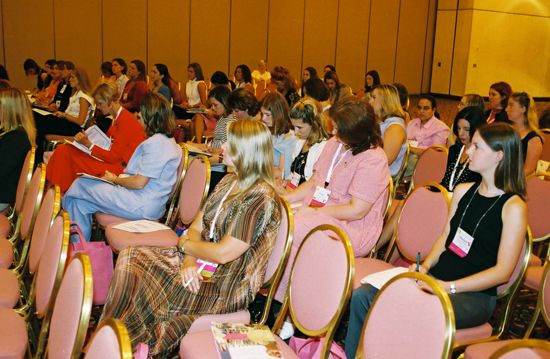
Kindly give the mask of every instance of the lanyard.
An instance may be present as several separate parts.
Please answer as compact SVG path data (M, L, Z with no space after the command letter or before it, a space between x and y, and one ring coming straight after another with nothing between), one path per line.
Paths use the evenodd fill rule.
M499 200L501 198L502 194L498 196L498 197L489 208L485 211L476 224L472 233L471 236L474 237L476 231L479 225L486 215L496 204ZM479 188L479 184L474 193L471 197L465 209L462 214L460 221L458 225L458 228L460 228L464 217L474 197L478 192Z
M335 167L339 166L338 165L349 151L348 149L340 158L336 163L337 158L340 153L343 146L343 144L339 142L339 145L332 159L331 164L329 168L325 182L325 188L328 187L331 178Z
M460 162L460 159L463 153L466 146L463 145L461 149L457 159L450 177L449 184L449 190L452 192L462 174L468 165L469 163L469 156L466 160L461 169L456 177L456 181L455 182L455 177L456 171Z
M209 239L213 239L214 235L215 225L221 212L223 205L223 204L233 189L236 183L236 180L231 186L227 192L223 197L218 205L213 219L211 223L209 234Z

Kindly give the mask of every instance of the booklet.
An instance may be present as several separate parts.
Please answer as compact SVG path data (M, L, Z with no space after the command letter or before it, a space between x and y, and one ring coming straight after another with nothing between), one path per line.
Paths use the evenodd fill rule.
M112 143L111 139L100 129L95 124L85 131L87 135L89 140L96 146L100 147L107 151L110 150ZM91 155L91 150L87 147L75 141L69 141L68 143L72 144L73 146L86 153Z
M195 144L194 144L190 142L185 143L185 144L191 154L197 154L204 155L210 157L212 156L212 154L208 152L206 152L200 147Z
M189 113L196 114L204 114L208 111L206 109L202 108L190 108L185 110Z
M37 113L44 116L53 115L55 115L52 112L48 111L35 107L34 106L32 110Z
M403 273L408 272L408 268L402 267L397 267L378 272L368 275L361 280L361 284L370 284L376 288L379 289L390 280L396 276Z
M165 225L158 222L147 220L138 220L134 221L130 221L121 223L113 226L113 228L129 232L136 233L147 233L162 230L167 230L165 229L171 230L171 228Z
M273 334L267 326L255 324L229 323L221 323L211 322L211 328L220 358L225 359L262 359L283 358L282 353L279 349Z
M86 178L89 179L103 182L108 183L112 185L117 185L113 182L100 177L95 176L85 173L78 173L76 174L82 178Z

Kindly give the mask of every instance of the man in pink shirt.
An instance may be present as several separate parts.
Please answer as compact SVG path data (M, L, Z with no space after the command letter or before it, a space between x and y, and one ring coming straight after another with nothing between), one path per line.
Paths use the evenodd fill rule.
M446 124L435 117L436 105L436 101L434 97L430 95L421 95L418 104L417 109L418 117L411 121L407 126L407 138L411 147L411 151L419 156L423 151L423 150L433 145L437 145L446 146L450 134L450 130Z

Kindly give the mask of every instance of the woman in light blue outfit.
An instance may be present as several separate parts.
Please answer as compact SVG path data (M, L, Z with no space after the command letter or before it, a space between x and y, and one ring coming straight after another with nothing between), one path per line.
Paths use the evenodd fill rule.
M381 134L383 139L384 151L388 159L389 167L391 176L395 177L401 167L406 151L407 141L405 123L404 121L405 115L400 103L398 89L392 85L384 84L375 87L371 94L369 102L375 111L376 117L380 124Z
M274 150L274 156L275 176L279 179L284 179L290 174L290 170L292 163L292 157L296 144L297 139L291 129L292 125L290 120L288 104L284 96L277 92L273 92L266 95L262 102L261 111L261 119L269 128L272 134Z
M141 116L146 132L150 137L138 146L132 156L123 175L117 176L107 171L102 178L115 184L111 184L96 179L80 178L73 183L63 198L62 204L64 209L69 213L71 220L79 225L86 240L90 241L93 213L101 212L133 220L142 219L157 220L163 215L166 203L173 189L177 179L177 173L182 157L182 150L170 136L175 126L171 108L168 102L161 95L150 93L144 98L140 110Z

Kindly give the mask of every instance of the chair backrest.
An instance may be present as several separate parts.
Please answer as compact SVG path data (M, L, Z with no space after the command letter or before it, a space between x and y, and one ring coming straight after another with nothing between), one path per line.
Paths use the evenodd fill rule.
M172 193L168 201L168 205L165 222L164 224L169 226L173 223L173 218L174 210L179 199L181 185L189 164L189 151L186 145L182 143L180 146L182 150L182 158L177 171L178 177L173 189Z
M50 188L46 191L38 212L32 234L31 239L28 259L29 271L31 274L35 272L38 266L39 260L45 245L48 234L49 228L60 209L60 204L61 198L59 185Z
M387 216L392 205L395 193L394 186L394 182L391 176L389 176L389 183L387 197L386 207L384 213L384 223L387 219Z
M534 241L539 241L550 237L550 222L548 219L548 200L550 197L550 181L542 179L533 175L527 178L527 196L526 201L528 209L528 221L530 229L531 229Z
M51 320L47 351L48 358L53 359L67 359L76 358L80 356L89 322L92 303L93 290L91 261L88 256L82 253L77 253L72 259L68 266L64 275L58 292L56 297Z
M293 264L288 287L281 311L276 322L275 331L284 318L288 306L293 323L304 334L311 337L325 336L322 352L322 358L328 357L329 351L335 331L351 296L355 265L353 250L346 234L335 226L326 224L315 227L305 238L299 248Z
M543 274L540 287L539 298L539 303L536 304L541 307L540 308L543 317L548 327L550 327L550 260L547 259L544 266Z
M263 288L269 288L263 312L259 324L265 324L268 318L271 304L285 269L287 265L292 244L294 225L294 221L292 211L288 202L284 198L279 198L281 209L281 220L277 235L272 252L268 260L264 281Z
M46 176L46 166L42 164L36 168L29 184L20 215L21 220L20 225L20 238L25 240L33 226L42 199Z
M51 306L52 299L57 291L62 279L66 262L69 243L69 238L70 222L68 213L62 211L52 222L46 240L48 244L43 250L36 275L35 290L36 295L35 300L36 315L40 318L45 316Z
M488 359L533 359L550 358L550 343L544 340L536 339L524 339L522 340L515 340L500 348L491 355Z
M187 224L191 223L201 208L202 204L208 193L210 181L210 162L206 156L198 156L193 158L189 165L181 185L179 200L179 213L182 223Z
M437 283L434 279L424 274L415 272L407 272L392 279L381 288L369 310L363 329L362 336L358 349L358 358L446 358L450 356L454 334L455 320L451 302L448 295ZM419 279L430 291L421 288L418 284Z
M419 251L422 259L426 257L433 245L443 232L447 222L450 206L450 201L448 193L445 188L435 183L429 183L427 185L415 188L406 199L399 217L398 223L392 241L396 243L400 254L407 261L414 262ZM388 249L387 258L390 258L393 246Z
M546 161L550 162L550 129L542 129L543 137L544 140L543 145L543 150L540 159Z
M424 151L420 156L417 162L412 178L412 186L417 187L429 182L439 182L443 177L445 173L448 151L447 147L439 146L431 146Z
M36 147L33 146L26 156L22 167L18 183L16 194L16 198L14 208L17 215L21 210L22 206L27 187L32 177L35 159L35 155Z
M404 175L407 168L409 159L410 151L410 145L407 140L406 145L406 151L403 158L400 168L398 172L393 179L394 183L393 191L392 196L395 197L396 192L400 182Z
M99 325L95 331L87 347L87 351L84 357L86 359L102 359L106 358L115 359L132 359L132 354L131 343L128 332L125 326L120 320L111 318L105 318Z

